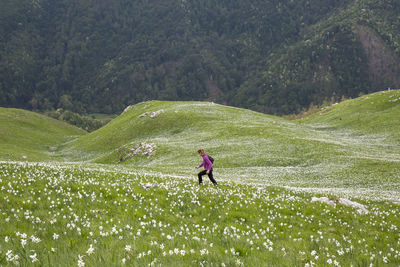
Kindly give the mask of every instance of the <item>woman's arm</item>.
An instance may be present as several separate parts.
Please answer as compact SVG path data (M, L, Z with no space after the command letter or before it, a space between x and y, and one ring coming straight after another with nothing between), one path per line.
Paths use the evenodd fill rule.
M199 168L201 167L204 166L205 160L204 162L204 158L202 162L198 167Z

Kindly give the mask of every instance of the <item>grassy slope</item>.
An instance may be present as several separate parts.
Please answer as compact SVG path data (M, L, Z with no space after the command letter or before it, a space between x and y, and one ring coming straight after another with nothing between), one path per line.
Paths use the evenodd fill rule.
M51 163L0 163L0 212L0 264L17 263L28 265L37 259L41 265L77 266L79 258L88 265L124 265L145 266L152 264L183 266L191 265L214 266L223 263L227 266L261 266L266 265L303 266L312 262L319 266L338 265L343 266L398 265L400 257L399 220L399 204L382 201L360 200L370 212L361 216L354 208L338 204L334 207L311 200L312 194L279 188L224 182L216 188L207 183L200 188L195 181L148 174L143 166L156 171L162 163L164 173L179 173L179 168L199 161L193 151L201 144L209 148L218 163L216 170L218 177L261 181L281 185L291 182L297 187L305 183L317 187L319 192L330 185L338 189L335 193L346 190L353 196L361 185L366 187L372 197L375 192L381 198L399 200L399 153L395 120L385 121L385 132L379 127L365 128L349 121L356 109L369 109L372 114L391 109L394 117L400 104L400 100L387 108L378 109L395 96L380 93L368 97L376 104L380 98L382 105L374 105L366 101L361 107L356 100L336 105L322 115L317 114L299 122L289 122L282 119L248 111L205 103L148 102L137 105L103 128L65 145L58 155L78 159L80 155L89 160L104 162L114 162L115 148L144 140L158 144L156 156L134 158L120 165L113 164L94 166L87 162L80 166ZM37 118L28 112L2 109L3 114L9 112L15 117L20 113L31 119L34 125L22 120L23 116L9 124L17 135L27 129L33 136L43 132L43 126L52 129L47 118ZM35 148L41 160L46 160L43 154L50 138L44 134ZM165 112L155 119L137 117L145 111L154 111L164 107ZM394 169L379 174L381 168ZM138 172L131 170L135 166L142 166ZM334 201L339 197L327 194ZM7 120L1 120L1 125L6 125ZM26 146L35 147L29 141ZM339 114L343 120L335 119Z
M248 183L252 182L291 187L324 190L335 193L391 199L400 198L400 174L399 134L400 102L400 90L395 90L388 92L382 92L343 102L325 109L319 113L300 121L288 121L281 118L236 108L201 102L170 102L154 101L137 104L102 128L65 144L80 132L73 128L68 128L71 132L65 130L57 130L62 123L22 111L2 109L3 119L1 130L7 134L1 136L2 140L1 154L3 159L21 160L22 155L27 155L29 159L38 161L51 159L76 162L117 164L119 158L118 149L127 150L141 142L154 143L157 147L155 156L136 156L118 164L119 168L138 168L165 174L195 178L196 171L194 167L201 161L196 152L199 147L204 147L215 159L215 173L218 180L231 180ZM146 117L138 118L143 113L161 110L165 111L155 118ZM50 156L48 146L58 146L57 152ZM19 119L11 123L10 116L16 117L18 113Z
M400 90L392 90L375 93L363 96L356 99L348 100L323 109L323 110L298 122L302 125L305 125L319 133L330 135L335 138L339 144L343 146L343 151L347 156L348 162L347 166L340 174L340 178L351 186L358 187L368 195L380 190L388 190L387 194L394 194L393 199L399 199L400 167ZM332 161L336 159L332 156ZM389 190L391 186L394 190Z
M280 186L289 186L313 188L323 188L336 192L366 195L382 197L381 191L389 198L400 196L400 192L395 187L400 184L398 170L400 166L398 123L400 102L389 102L399 97L400 92L395 90L388 93L379 93L341 103L299 122L292 122L276 117L245 110L208 103L196 102L168 102L152 101L136 105L104 127L69 144L63 152L71 160L86 160L99 163L116 163L118 159L117 149L133 147L140 142L155 143L157 147L155 156L136 156L122 163L126 167L134 167L147 168L165 173L194 177L195 171L193 167L200 162L195 150L203 146L216 160L216 176L221 179L272 184ZM157 111L162 108L165 112L153 119L147 117L139 118L140 113Z
M65 142L78 137L86 133L86 132L63 122L41 115L36 113L18 109L6 108L0 108L0 159L7 160L23 160L24 155L28 161L38 161L51 159L54 153L50 153L50 147L56 147Z
M280 168L306 167L324 162L326 158L320 151L329 150L333 154L337 153L334 144L324 143L321 149L321 143L307 139L310 134L321 136L306 128L280 118L245 110L208 103L194 102L165 102L153 101L137 105L101 129L81 138L75 142L70 143L68 148L72 155L86 158L99 163L114 163L118 161L118 148L134 147L137 143L144 142L157 144L157 152L155 156L147 157L135 157L125 162L126 165L146 167L177 173L191 174L192 167L198 164L199 159L196 152L199 147L204 147L216 160L216 167L235 172L234 179L243 171L247 172L249 169ZM138 118L141 113L157 111L161 109L166 111L157 117L152 119L148 117ZM252 175L247 175L246 180L252 179Z
M394 142L400 145L400 90L393 90L374 93L363 96L356 99L345 101L327 108L320 112L306 118L302 121L319 129L334 130L353 130L356 134L363 135L379 135L388 142Z
M131 163L151 166L164 165L182 166L189 162L191 157L196 156L197 147L206 147L211 153L217 157L220 167L255 166L264 165L266 156L259 152L266 150L278 150L280 144L277 142L267 147L271 140L282 140L287 137L291 137L296 129L294 124L278 118L245 110L208 103L196 102L169 102L151 101L134 106L128 111L101 129L81 138L70 144L71 151L80 150L89 158L94 158L95 162L108 163L114 163L118 158L115 150L128 144L134 145L142 141L156 143L158 147L158 152L156 156L151 158L134 158ZM293 165L292 156L276 160L270 159L270 165ZM162 109L166 112L153 119L148 117L140 118L138 117L145 112L153 112ZM257 162L239 158L246 154L261 157ZM262 143L265 147L259 147Z
M400 205L363 201L370 213L361 215L353 208L339 204L334 207L317 202L310 202L312 195L271 187L261 188L233 183L224 183L217 187L206 184L200 188L196 183L181 179L168 179L133 173L125 173L116 168L105 171L43 164L0 164L0 198L5 200L0 202L0 265L13 266L10 261L16 261L12 255L18 255L21 266L32 265L35 257L42 266L77 266L79 258L88 266L294 266L303 266L314 261L315 266L384 266L384 262L389 262L389 266L397 266L400 262ZM154 185L148 189L143 186L149 183Z

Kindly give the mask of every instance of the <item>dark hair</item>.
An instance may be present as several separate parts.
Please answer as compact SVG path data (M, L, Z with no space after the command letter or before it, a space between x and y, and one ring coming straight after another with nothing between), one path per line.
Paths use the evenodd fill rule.
M200 149L196 152L200 153L204 153L204 149Z

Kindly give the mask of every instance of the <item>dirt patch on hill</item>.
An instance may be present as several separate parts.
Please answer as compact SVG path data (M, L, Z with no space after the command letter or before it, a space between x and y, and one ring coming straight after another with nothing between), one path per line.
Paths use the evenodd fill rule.
M226 101L221 101L221 98L223 94L222 90L216 85L214 81L209 78L206 81L207 86L209 90L209 93L210 95L208 99L205 100L209 101L220 102L223 104L227 104Z
M370 71L372 75L371 79L375 88L385 89L388 87L400 88L400 62L398 58L387 46L380 36L370 28L361 24L356 27L356 31L368 59L368 63Z

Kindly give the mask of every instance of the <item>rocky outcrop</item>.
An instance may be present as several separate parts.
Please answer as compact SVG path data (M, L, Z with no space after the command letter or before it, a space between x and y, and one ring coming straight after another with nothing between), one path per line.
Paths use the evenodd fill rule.
M158 116L162 113L164 113L164 110L162 109L157 111L151 113L151 114L148 112L146 112L140 115L139 118L147 117L147 116L151 118L154 118Z
M156 145L153 143L149 143L143 142L139 144L136 144L136 146L132 148L130 148L126 151L119 150L119 162L124 161L135 156L150 156L155 155L156 151Z

